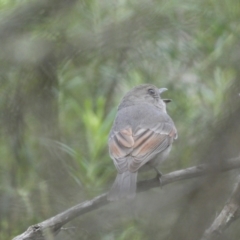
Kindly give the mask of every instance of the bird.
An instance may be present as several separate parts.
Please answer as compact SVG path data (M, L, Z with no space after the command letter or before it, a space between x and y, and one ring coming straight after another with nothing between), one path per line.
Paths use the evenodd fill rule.
M117 176L107 196L108 201L116 201L124 198L128 199L132 199L136 196L137 178L138 171L147 170L152 168L156 170L160 180L161 173L156 167L166 159L171 149L173 141L178 138L177 130L172 119L167 113L166 108L166 104L172 101L169 99L162 99L160 95L168 89L164 88L159 89L155 86L151 84L143 84L135 87L125 94L118 107L115 119L109 134L108 142L109 154L117 170Z

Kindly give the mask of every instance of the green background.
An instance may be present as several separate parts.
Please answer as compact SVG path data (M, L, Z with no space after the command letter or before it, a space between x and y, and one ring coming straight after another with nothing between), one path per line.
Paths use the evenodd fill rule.
M168 106L168 113L173 119L178 130L179 138L175 142L168 161L159 168L164 173L196 165L202 162L213 163L217 166L227 159L238 155L240 139L238 122L240 117L239 101L240 85L240 0L154 0L150 1L136 0L120 0L116 1L104 0L62 0L34 1L0 0L0 182L0 240L7 240L23 232L30 226L57 214L74 205L108 191L116 175L116 170L108 154L107 143L108 134L115 115L118 104L125 93L138 84L149 83L170 89L162 95L173 100ZM124 202L111 204L75 219L58 235L56 239L100 239L107 240L178 239L191 240L198 239L220 211L227 200L237 180L238 170L205 178L187 180L139 194L133 203ZM235 222L224 234L223 239L240 239L240 229ZM140 175L139 180L154 177L155 171Z

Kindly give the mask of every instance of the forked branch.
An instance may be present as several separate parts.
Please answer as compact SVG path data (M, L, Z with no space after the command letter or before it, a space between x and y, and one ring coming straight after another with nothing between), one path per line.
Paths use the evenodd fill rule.
M81 215L94 210L103 206L109 203L112 203L107 200L107 192L101 195L72 207L65 211L55 216L35 225L30 226L25 232L20 235L15 237L13 240L44 240L46 236L58 234L63 226L75 218ZM206 175L214 174L240 168L240 157L235 159L231 159L219 165L210 165L204 164L176 171L166 174L161 177L161 186L165 185L182 180L198 177ZM154 178L152 179L138 182L138 187L137 185L138 192L146 191L152 188L159 187L159 179Z

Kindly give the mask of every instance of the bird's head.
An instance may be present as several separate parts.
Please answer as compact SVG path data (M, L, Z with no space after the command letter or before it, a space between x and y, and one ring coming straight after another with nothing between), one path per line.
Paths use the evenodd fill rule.
M118 109L120 109L128 106L146 103L152 104L166 112L166 104L172 101L169 99L161 99L161 94L168 90L165 88L160 88L160 89L153 85L149 84L144 84L135 87L128 92L123 98L120 104Z

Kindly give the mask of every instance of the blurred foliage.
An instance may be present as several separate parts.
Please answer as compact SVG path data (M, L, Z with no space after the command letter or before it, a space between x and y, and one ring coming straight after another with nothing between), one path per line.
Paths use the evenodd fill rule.
M142 83L151 83L161 87L167 87L169 92L164 93L164 97L174 99L167 110L174 120L179 133L179 138L175 143L168 161L163 166L163 173L199 163L215 135L211 134L222 119L226 119L237 107L237 95L240 91L239 77L240 44L240 2L236 0L189 0L182 2L174 0L166 1L121 0L117 1L103 0L44 0L34 1L0 0L0 41L1 45L0 60L0 110L0 159L0 239L5 240L17 235L26 230L28 226L42 221L71 206L108 190L114 179L116 170L108 154L107 143L108 134L120 99L131 88ZM179 191L180 183L171 190L170 186L163 190L156 190L146 193L139 194L133 212L126 210L125 204L115 204L74 220L75 232L60 233L57 239L115 239L119 240L162 239L175 239L172 233L179 228L179 223L187 201L185 197L197 198L190 190ZM208 206L213 217L220 209L232 185L222 184L222 195L218 195L219 203ZM233 239L240 239L240 230L235 226L232 232ZM197 219L192 216L188 220L193 224L198 225ZM202 205L211 201L207 197ZM235 152L230 152L230 157L234 156Z

